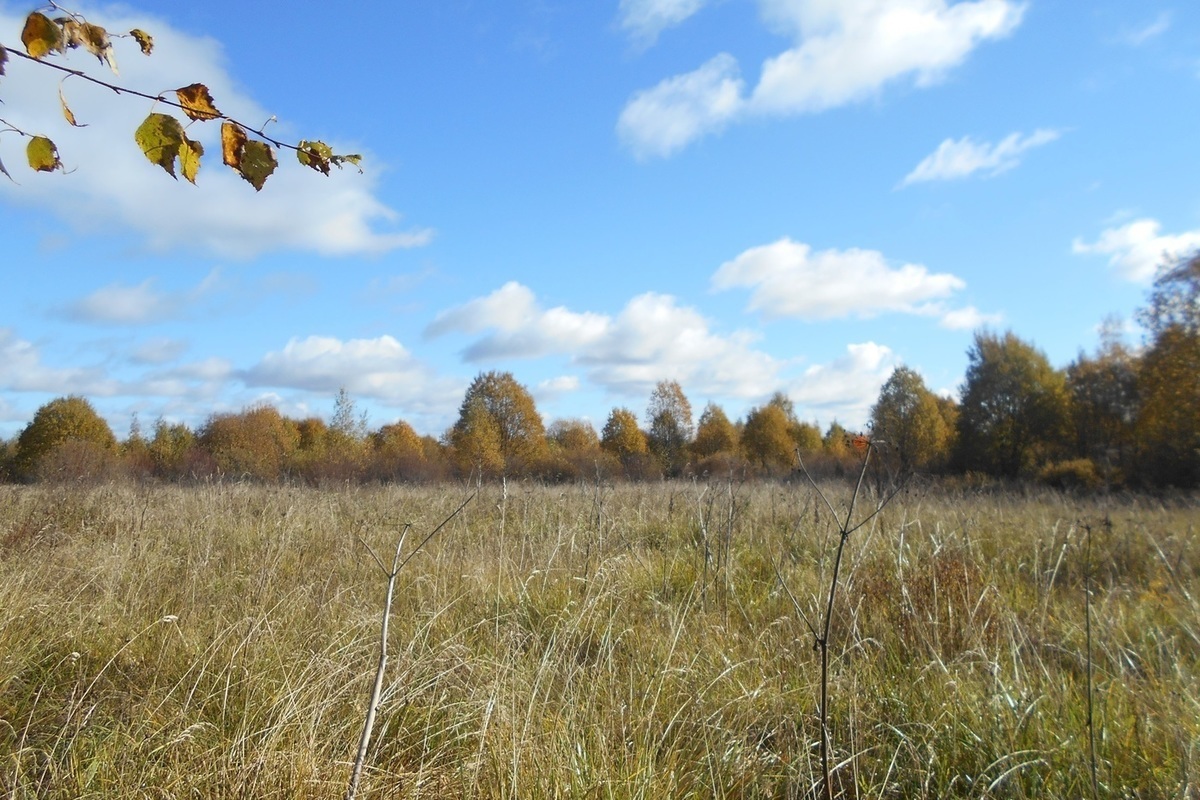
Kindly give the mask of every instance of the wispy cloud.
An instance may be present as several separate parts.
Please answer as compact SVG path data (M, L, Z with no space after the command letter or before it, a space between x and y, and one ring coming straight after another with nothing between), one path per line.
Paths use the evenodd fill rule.
M1170 28L1172 21L1172 14L1168 11L1162 11L1153 20L1127 30L1119 37L1122 42L1131 46L1138 47L1162 35Z
M931 273L922 265L908 264L893 268L879 251L858 249L813 251L807 244L784 238L771 244L752 248L720 266L711 280L716 290L752 288L748 309L770 318L795 318L813 320L853 317L866 318L889 312L919 314L931 314L929 303L943 300L966 286L962 279L949 273Z
M150 278L137 285L112 284L97 290L67 307L64 312L66 317L76 322L124 325L137 325L178 318L189 306L212 292L219 283L219 272L214 271L197 286L186 291L170 292L159 291L156 287L156 279Z
M1025 153L1032 149L1048 144L1060 138L1061 131L1049 129L1040 129L1027 136L1014 132L998 143L976 142L970 137L944 140L935 151L924 159L902 180L901 187L921 182L962 179L978 173L994 176L1018 166Z
M651 45L664 30L677 26L695 14L712 0L621 0L619 8L620 24L638 44L645 46Z
M764 62L758 84L747 93L734 57L722 52L694 71L669 78L634 95L620 115L617 127L620 138L639 158L670 156L699 137L717 132L730 123L757 116L782 116L819 112L866 99L891 83L910 77L919 88L932 85L960 63L982 42L1007 36L1020 24L1025 6L1015 0L976 0L951 4L942 0L759 0L766 20L795 40L795 46Z
M1161 222L1151 218L1142 218L1121 226L1104 230L1095 242L1088 243L1079 238L1074 239L1072 250L1076 255L1109 255L1109 263L1127 281L1146 282L1153 279L1159 267L1200 250L1200 229L1174 234L1161 234Z
M37 131L54 139L70 176L37 174L22 169L19 136L0 141L0 156L20 185L0 179L0 200L48 208L75 227L88 230L133 230L153 250L196 249L231 257L248 257L268 251L306 251L329 255L371 254L426 244L434 234L426 228L401 228L400 215L376 196L381 166L373 162L362 176L352 169L325 178L297 164L287 151L279 154L281 165L259 194L221 163L218 122L192 124L187 132L202 143L206 152L196 186L172 179L145 158L133 141L133 132L151 109L146 101L123 97L80 81L68 81L62 89L76 117L87 129L68 127L59 104L59 72L10 57L4 84L5 119L24 130ZM102 14L111 30L148 29L155 36L155 53L148 58L117 41L121 85L158 92L161 87L206 83L221 111L256 124L271 116L232 76L219 42L184 33L163 20L113 7ZM60 62L110 81L115 80L88 53L75 51ZM22 30L23 19L0 10L0 31ZM274 132L280 139L302 139L283 123ZM351 149L346 142L330 142L341 151Z

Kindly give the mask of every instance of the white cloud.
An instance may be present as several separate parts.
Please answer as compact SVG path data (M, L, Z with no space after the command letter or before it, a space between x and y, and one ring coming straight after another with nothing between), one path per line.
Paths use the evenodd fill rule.
M998 313L983 313L974 306L967 306L960 309L952 310L944 313L939 323L941 327L951 330L972 330L989 325L997 325L1003 321L1005 315Z
M16 332L9 328L0 328L0 389L15 392L41 392L58 395L79 394L89 396L110 396L120 391L118 382L109 378L103 369L78 367L62 369L49 367L43 363L41 352L34 344L17 336Z
M175 293L161 292L154 288L156 282L154 277L133 286L114 284L98 289L65 309L67 317L75 321L91 323L137 325L177 318L188 304L195 302L215 289L219 282L219 272L214 271L193 289Z
M1169 263L1200 249L1200 229L1173 235L1161 235L1161 225L1156 219L1142 218L1119 227L1104 230L1097 241L1089 244L1078 238L1073 241L1072 249L1075 254L1086 255L1109 255L1109 263L1124 278L1131 281L1144 282L1152 280L1161 264Z
M868 341L864 343L847 345L847 354L826 365L815 365L807 369L801 377L789 386L787 394L796 403L798 414L803 418L814 416L824 425L837 418L841 423L852 427L864 425L869 415L870 407L877 401L879 391L899 362L889 347Z
M743 104L741 96L744 84L739 76L736 59L722 52L693 72L666 79L653 88L637 93L625 107L618 121L618 134L638 158L670 156L700 136L718 131L741 111Z
M619 10L621 26L641 45L652 45L662 31L677 26L702 9L711 0L621 0Z
M580 384L579 377L572 375L563 375L544 380L538 384L533 393L539 402L546 402L555 401L567 394L578 391Z
M596 340L604 334L609 322L605 316L589 313L574 313L563 307L544 310L539 307L532 291L519 283L509 282L488 296L472 300L462 306L440 313L426 330L426 335L435 336L452 331L472 333L493 329L495 333L470 346L463 354L471 362L504 358L533 358L555 352L567 351Z
M719 130L731 122L749 117L816 113L870 97L889 84L910 77L918 87L930 86L959 64L983 41L1005 37L1019 25L1025 6L1015 0L974 0L952 3L939 0L759 0L767 22L796 40L795 46L764 62L758 85L746 94L734 57L721 53L694 72L669 78L650 89L637 93L622 112L617 128L622 139L639 157L671 155L697 138Z
M282 350L267 353L256 365L239 374L247 386L258 388L290 388L332 394L344 386L352 395L379 400L421 414L444 414L446 408L455 406L461 397L461 387L458 382L439 377L428 365L418 359L395 338L386 335L373 339L354 339L343 341L334 337L313 336L291 339Z
M946 298L966 286L962 279L947 273L931 273L923 266L909 263L894 269L878 251L860 249L812 251L810 246L785 237L771 244L749 249L721 266L712 277L713 287L719 291L743 286L753 288L748 308L773 318L792 317L813 320L850 316L869 317L886 312L930 314L929 302Z
M488 295L441 314L426 332L430 335L489 333L468 347L463 356L470 361L566 355L571 363L586 369L588 380L616 394L646 395L659 380L678 380L692 390L712 395L757 397L771 392L781 363L751 346L756 337L744 331L725 336L712 332L709 321L695 309L679 306L672 296L649 293L632 298L616 317L561 308L542 309L529 289L514 282Z
M996 144L974 142L969 136L958 140L945 139L935 151L920 162L902 181L902 186L928 181L961 179L982 171L989 176L994 176L1020 165L1021 158L1027 151L1054 141L1060 137L1061 131L1040 129L1027 137L1015 132Z
M35 174L20 166L24 159L20 136L0 140L0 156L20 185L0 180L0 201L47 207L77 228L91 230L132 230L154 249L193 248L233 257L246 257L272 250L304 250L329 255L376 253L428 243L431 231L398 229L399 215L375 196L380 167L372 165L363 176L353 169L325 178L297 164L288 151L279 154L280 167L259 194L221 163L218 123L194 123L187 134L201 141L206 152L196 186L172 179L145 158L133 141L133 132L151 109L151 103L134 97L119 97L104 88L69 79L63 84L64 95L84 129L71 128L64 121L57 94L62 73L10 57L4 82L4 118L21 129L41 132L53 139L70 174ZM163 20L113 7L100 11L81 9L112 30L147 29L156 37L154 55L143 57L129 39L115 42L122 75L116 78L87 53L76 51L57 61L105 80L145 91L200 82L208 85L220 110L255 126L271 115L241 89L229 71L219 42L179 32ZM23 19L0 11L0 31L21 30ZM283 124L274 133L283 140L304 138Z

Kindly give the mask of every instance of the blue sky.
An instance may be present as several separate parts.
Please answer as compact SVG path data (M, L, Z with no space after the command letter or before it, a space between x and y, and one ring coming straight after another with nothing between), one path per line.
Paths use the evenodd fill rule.
M61 90L84 129L67 128L59 107L59 75L11 56L0 82L0 119L55 140L68 173L38 174L25 167L22 137L0 133L0 158L15 180L0 179L0 229L6 279L0 297L0 436L14 436L47 399L73 393L89 397L123 437L135 412L146 427L159 417L198 426L208 415L266 401L292 416L330 415L338 388L347 387L374 427L403 417L424 433L440 434L452 422L466 385L480 370L509 370L533 392L546 419L584 416L599 428L614 405L642 412L657 380L679 380L696 410L716 401L735 419L782 389L805 419L860 425L890 371L902 362L920 371L935 391L956 391L974 329L1010 330L1040 346L1059 367L1097 344L1096 326L1108 315L1132 316L1164 256L1200 247L1200 8L1191 3L1052 0L523 0L402 3L355 10L263 0L249 17L242 3L158 4L72 7L113 31L141 27L155 36L156 51L146 59L128 38L115 42L119 78L86 53L71 53L64 63L150 94L204 81L221 110L289 141L312 137L365 156L363 167L323 178L287 157L259 194L220 164L216 122L187 129L209 149L196 185L174 181L140 154L132 134L152 104L68 79ZM0 0L0 43L16 49L27 5Z

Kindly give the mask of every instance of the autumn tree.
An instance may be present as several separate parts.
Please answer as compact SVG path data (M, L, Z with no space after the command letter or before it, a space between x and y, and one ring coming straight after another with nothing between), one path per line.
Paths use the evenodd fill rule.
M282 416L274 406L259 405L235 414L222 414L211 416L198 433L198 442L211 456L219 473L235 479L244 477L256 480L273 481L282 478L297 449L300 438L296 426Z
M1137 382L1141 404L1135 431L1142 448L1139 460L1145 471L1156 483L1184 486L1200 485L1200 252L1161 269L1150 293L1148 306L1139 313L1139 320L1148 331L1149 345L1142 357Z
M896 368L883 386L870 414L872 438L880 442L878 449L894 458L896 467L902 474L939 467L947 462L951 451L954 430L947 424L937 397L927 387L923 379L916 371L904 366Z
M17 478L27 480L40 476L50 465L51 459L73 463L57 463L59 469L78 469L90 471L116 453L117 443L109 425L96 411L90 402L81 396L72 395L54 399L40 407L18 438L14 468Z
M208 472L200 462L204 453L198 448L195 434L185 423L170 423L160 417L155 424L153 434L148 444L149 453L153 466L154 473L157 477L172 480L177 480L187 477L193 472Z
M737 429L720 406L710 402L705 407L701 414L697 425L695 439L692 444L692 452L699 459L711 457L721 453L734 453L738 449L739 433Z
M144 56L150 56L155 45L151 34L139 29L114 33L80 15L51 4L58 16L51 18L37 10L28 15L20 35L25 52L0 43L0 76L5 75L7 65L15 58L65 75L58 94L65 120L74 127L86 127L86 122L77 121L62 88L69 77L104 88L119 95L141 98L152 103L152 108L168 107L179 111L188 123L222 121L220 135L223 162L259 191L277 166L276 149L292 149L301 164L328 176L332 167L360 164L361 155L336 155L325 142L302 140L294 146L266 135L262 127L256 129L220 112L206 85L196 82L161 95L134 90L90 75L84 71L58 62L57 58L72 50L82 49L118 72L113 39L130 38ZM178 116L153 110L131 137L150 162L159 166L174 178L178 174L195 184L205 150L201 143L189 138L187 128ZM48 172L63 168L55 142L41 134L22 130L0 117L0 133L11 132L29 139L25 152L31 169ZM8 173L1 163L0 172Z
M634 478L643 476L647 469L650 458L647 437L638 425L637 418L633 411L624 407L617 407L611 411L602 430L601 437L601 448L617 459L628 477Z
M747 415L742 435L742 447L747 458L765 469L772 470L786 468L795 463L795 450L797 445L791 434L791 421L784 407L779 404L769 402L763 406L752 409Z
M659 461L669 475L679 475L686 465L689 445L693 435L693 420L691 406L679 383L675 381L660 381L651 394L646 416L649 421L648 444L651 452Z
M428 474L428 463L425 443L410 424L401 419L393 423L386 424L370 435L371 457L370 475L377 480L398 481L425 479Z
M1103 334L1100 349L1092 356L1082 353L1066 369L1066 382L1071 411L1070 417L1076 453L1103 468L1123 472L1131 469L1136 451L1135 425L1139 416L1138 359L1114 334L1110 325Z
M450 432L449 439L456 452L456 460L463 469L482 467L485 472L516 472L537 460L544 452L546 447L544 426L533 399L527 389L515 380L511 373L491 371L478 375L466 391L457 421Z
M1008 477L1025 474L1048 460L1060 450L1067 429L1068 406L1065 376L1051 366L1044 353L1009 332L1001 336L979 331L968 353L968 364L959 413L956 459L962 468Z

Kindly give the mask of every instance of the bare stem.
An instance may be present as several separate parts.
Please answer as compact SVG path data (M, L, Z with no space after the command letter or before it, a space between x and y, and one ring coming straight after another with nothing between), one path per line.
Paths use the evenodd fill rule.
M388 580L381 629L380 654L363 729L351 774L348 788L344 796L345 800L354 800L365 762L382 691L387 662L387 647L390 616L396 578L411 559L439 532L476 496L473 492L447 517L429 533L401 560L401 552L412 524L405 525L396 547L390 571L385 568L382 561L366 543L362 542L376 563L387 576Z

